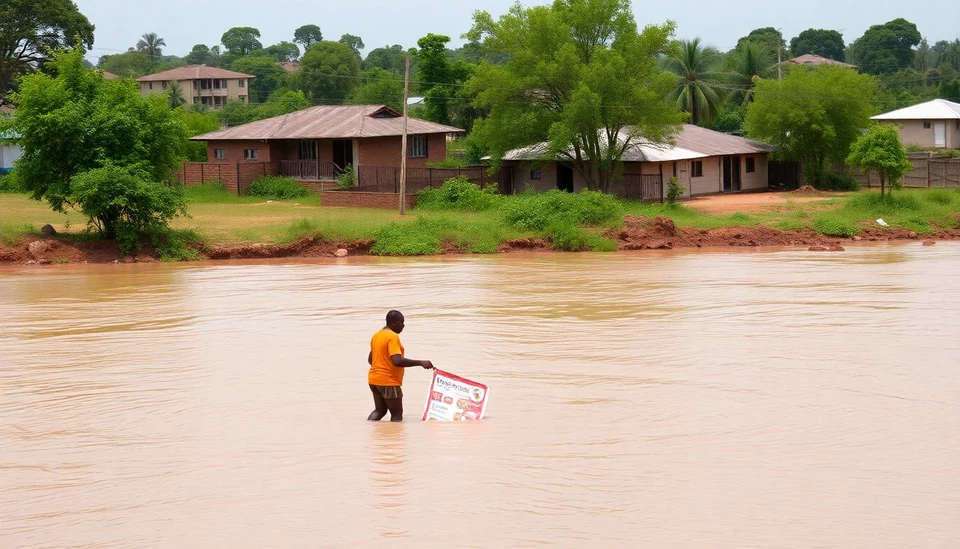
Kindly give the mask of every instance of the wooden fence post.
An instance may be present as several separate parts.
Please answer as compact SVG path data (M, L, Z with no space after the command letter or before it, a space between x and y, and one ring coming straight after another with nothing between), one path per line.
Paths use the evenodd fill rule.
M240 163L236 163L237 185L237 191L238 197L241 193L241 181L240 177L241 177Z
M200 163L201 167L201 175L200 182L201 184L205 182L204 168L205 164L206 163Z
M927 187L930 188L931 186L931 163L929 157L926 161L927 173Z

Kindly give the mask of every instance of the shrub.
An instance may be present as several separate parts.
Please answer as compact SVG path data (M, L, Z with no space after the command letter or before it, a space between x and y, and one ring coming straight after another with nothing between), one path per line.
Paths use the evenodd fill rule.
M446 180L439 189L425 189L418 194L416 205L417 209L437 210L485 211L495 206L500 198L496 191L496 187L489 185L482 189L477 185L472 183L464 176Z
M842 175L828 172L823 174L821 181L817 186L818 189L828 191L856 191L860 190L860 185L853 176Z
M501 214L507 224L522 229L543 231L549 225L558 222L580 226L600 226L621 220L624 212L623 205L616 197L597 191L585 191L575 194L555 190L540 194L523 194L504 201L501 207Z
M337 183L341 190L349 190L350 187L354 186L355 180L355 172L352 164L348 164L342 173L337 176Z
M674 204L679 198L683 196L684 190L683 186L681 185L676 177L671 177L668 182L668 186L666 198L669 204Z
M950 205L953 201L956 194L942 189L935 189L924 192L923 199L932 203L945 206Z
M0 193L18 193L23 192L16 178L6 174L0 174Z
M845 208L851 210L858 210L871 213L869 214L880 213L887 214L905 211L913 211L922 210L922 205L915 195L902 193L881 195L875 192L865 192L851 197L846 203Z
M376 241L370 252L376 255L397 255L401 256L430 255L442 253L443 249L437 233L437 229L431 222L419 217L416 221L403 223L393 222L379 229L376 234Z
M71 201L79 205L82 213L88 217L90 225L98 229L102 236L116 239L121 253L126 254L140 247L140 238L147 234L155 239L168 231L168 223L174 216L186 214L181 187L169 187L162 184L146 181L143 174L127 168L110 165L84 172L73 177L70 182Z
M854 224L844 219L834 217L822 216L813 221L812 228L819 233L828 236L852 237L860 233L860 228Z
M281 200L300 198L308 195L310 190L296 183L290 178L274 176L262 176L250 184L247 194L249 195Z
M201 242L201 238L193 231L170 231L154 239L155 248L161 260L169 262L176 261L196 261L200 259L200 253L194 248L189 246L190 243Z
M617 249L617 244L611 240L568 223L556 222L547 227L545 234L551 241L553 249L569 251L583 251L587 250L600 251L613 251Z
M227 191L223 183L219 181L212 181L194 185L188 186L184 188L184 194L185 200L189 203L212 203L227 202L236 197L234 193Z

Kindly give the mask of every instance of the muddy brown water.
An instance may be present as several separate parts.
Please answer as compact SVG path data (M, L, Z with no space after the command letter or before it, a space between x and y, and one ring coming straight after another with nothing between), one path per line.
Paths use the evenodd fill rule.
M345 260L202 265L121 265L0 268L0 547L563 547L792 548L796 547L953 548L960 534L960 244L857 246L838 254L761 250L726 253L703 251L403 259L349 258ZM368 339L391 306L408 314L403 340L409 355L492 386L487 420L470 424L419 423L429 376L424 370L409 370L405 383L407 419L403 424L367 423L371 400L365 381Z

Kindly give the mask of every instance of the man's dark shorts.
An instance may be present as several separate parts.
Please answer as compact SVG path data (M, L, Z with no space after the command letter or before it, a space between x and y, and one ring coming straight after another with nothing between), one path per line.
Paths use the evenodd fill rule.
M379 393L385 400L398 399L403 397L401 386L385 386L369 385L370 389L375 393Z

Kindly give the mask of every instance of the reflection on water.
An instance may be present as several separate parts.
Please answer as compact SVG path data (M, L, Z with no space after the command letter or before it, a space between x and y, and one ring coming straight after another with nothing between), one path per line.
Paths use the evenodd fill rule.
M0 268L0 547L377 547L381 546L838 547L953 547L960 536L960 370L960 245L945 243L929 248L911 245L857 247L840 254L760 250L732 253L538 254L489 257L228 263L213 265L125 265ZM403 342L411 355L492 385L488 420L469 424L367 423L372 398L365 382L368 339L391 307L408 314ZM419 417L430 374L413 368L404 380L408 420Z

